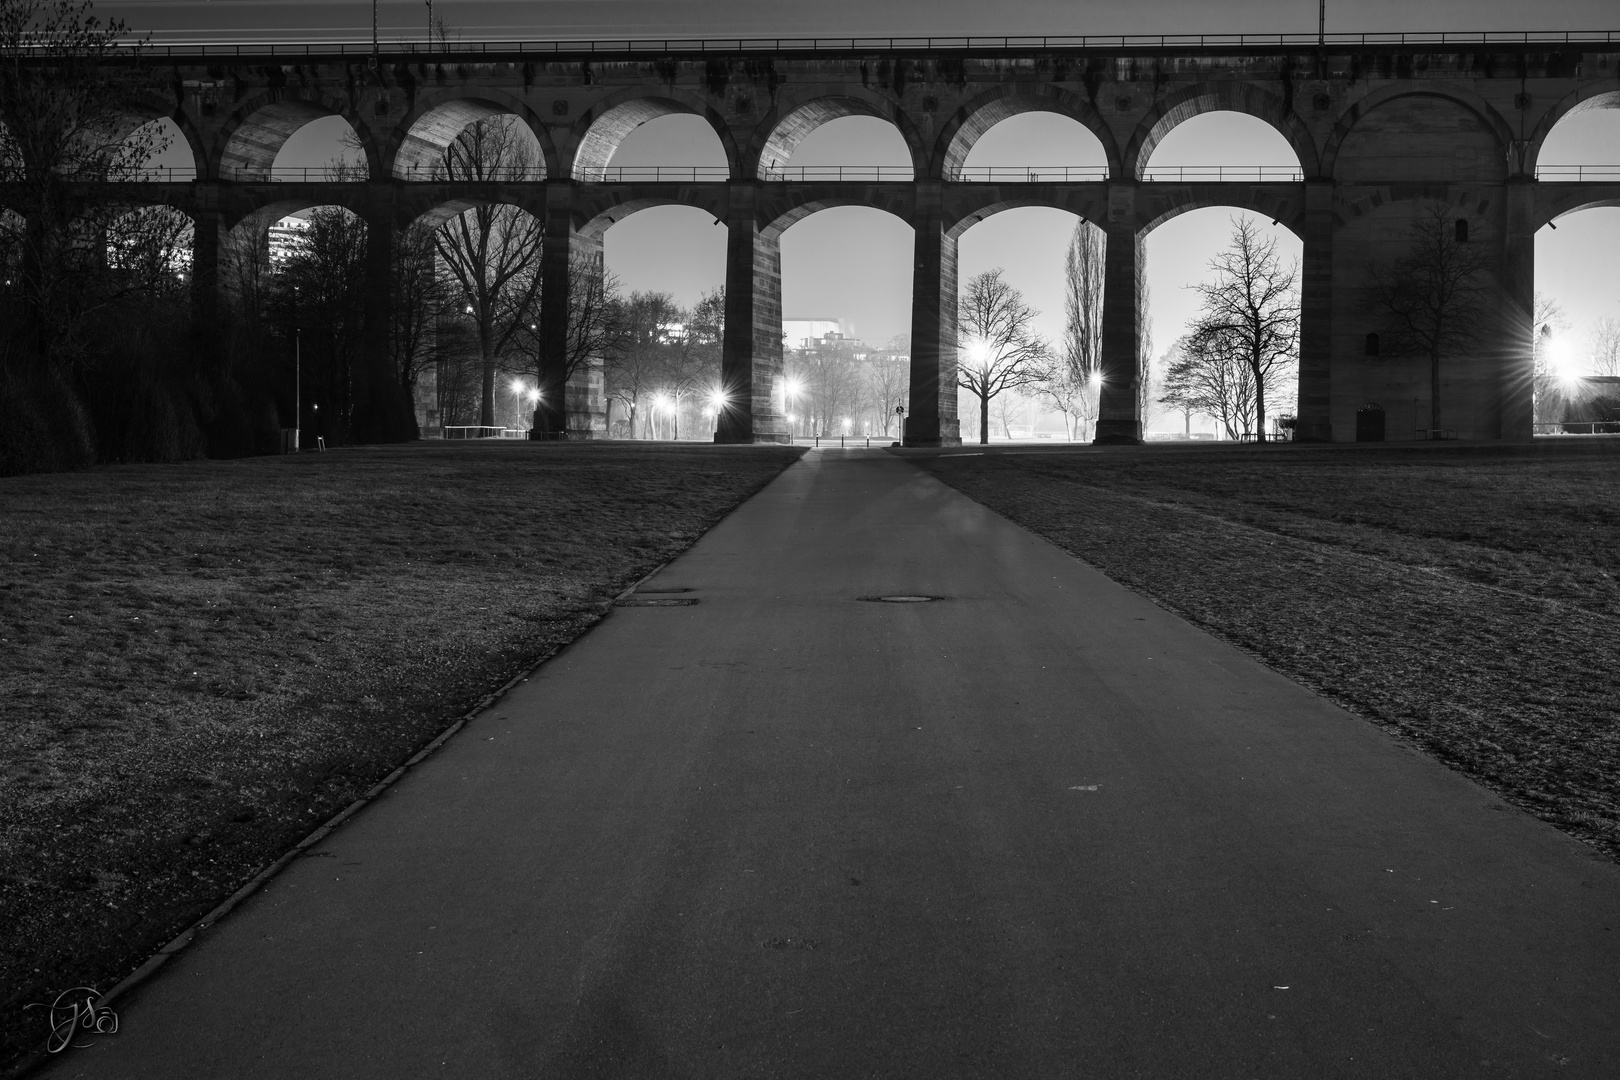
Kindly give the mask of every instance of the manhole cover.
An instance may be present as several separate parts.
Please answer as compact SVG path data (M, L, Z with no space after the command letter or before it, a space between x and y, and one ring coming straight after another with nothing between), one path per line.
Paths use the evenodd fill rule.
M857 599L867 602L898 603L924 603L946 599L940 596L917 594L896 594L894 595L868 596L861 597Z
M631 598L617 601L615 607L670 607L693 606L700 602L694 598L650 598L642 599Z

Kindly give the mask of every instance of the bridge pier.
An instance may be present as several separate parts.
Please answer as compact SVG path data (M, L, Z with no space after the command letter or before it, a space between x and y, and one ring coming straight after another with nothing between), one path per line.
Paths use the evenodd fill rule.
M957 337L958 277L957 270L957 239L945 226L940 204L940 184L919 185L919 204L914 224L914 272L909 403L902 440L905 446L936 447L961 445L958 414Z
M1305 210L1301 227L1303 250L1300 291L1301 296L1296 441L1332 442L1331 408L1333 272L1333 186L1330 181L1314 180L1305 184Z
M547 186L543 225L538 370L537 386L540 396L534 413L532 439L588 439L606 436L606 408L601 357L572 357L570 326L574 296L580 285L575 275L590 274L600 277L604 272L603 239L601 233L584 233L574 228L573 183L554 183Z
M758 184L750 180L731 183L727 230L725 318L721 378L725 400L716 417L715 443L790 443L784 410L782 338L781 267L779 236L762 230L757 210Z
M1506 206L1500 286L1504 302L1501 306L1500 403L1499 438L1509 441L1531 441L1534 430L1534 336L1539 330L1534 324L1534 283L1536 212L1533 179L1522 175L1510 178L1506 186Z
M1140 393L1141 372L1138 273L1144 251L1133 213L1122 213L1117 221L1110 206L1110 220L1105 226L1106 243L1101 344L1101 382L1094 442L1101 444L1136 444L1143 441Z

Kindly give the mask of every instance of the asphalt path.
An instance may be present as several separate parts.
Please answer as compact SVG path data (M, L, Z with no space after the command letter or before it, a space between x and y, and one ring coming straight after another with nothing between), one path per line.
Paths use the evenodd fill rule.
M1613 864L883 451L813 451L644 586L641 599L694 599L697 605L618 608L120 1003L120 1031L60 1057L51 1077L889 1078L1620 1077L1620 875ZM863 596L942 596L927 603L872 603Z

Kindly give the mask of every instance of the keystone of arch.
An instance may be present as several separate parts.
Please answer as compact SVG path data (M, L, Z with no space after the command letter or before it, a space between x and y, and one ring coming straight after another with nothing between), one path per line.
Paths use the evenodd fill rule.
M1028 112L1049 112L1068 117L1082 124L1097 138L1105 154L1109 177L1119 177L1123 172L1117 141L1093 104L1083 95L1046 83L1021 83L994 87L963 104L942 127L927 174L930 179L945 179L961 168L977 142L988 130L1005 119Z
M1322 154L1322 176L1332 177L1343 144L1359 121L1381 106L1402 97L1419 96L1434 97L1449 101L1473 113L1493 136L1505 162L1508 147L1514 142L1512 130L1501 116L1479 95L1458 84L1436 80L1421 82L1399 82L1381 86L1350 103L1340 114L1333 127Z
M1137 129L1124 155L1124 163L1130 177L1140 179L1156 147L1172 129L1195 116L1218 111L1240 112L1258 118L1278 131L1292 147L1304 176L1308 179L1321 175L1320 160L1315 143L1305 123L1280 96L1255 83L1248 82L1195 83L1172 92L1157 101Z
M605 97L588 108L574 124L571 131L572 150L569 168L553 175L572 175L577 181L599 178L626 137L637 127L660 116L680 114L701 116L718 137L731 176L739 176L737 142L721 114L704 98L673 87L665 86L655 89L630 88Z
M383 159L387 166L386 175L399 179L409 179L429 175L442 159L442 154L469 125L498 115L516 116L535 137L540 150L545 178L562 175L558 167L559 155L547 127L528 105L499 90L483 87L456 87L419 92L409 113L391 135Z
M838 94L811 96L797 102L783 93L759 124L749 142L740 176L751 172L756 179L769 179L773 170L784 167L799 144L816 129L833 120L849 116L869 116L888 121L899 131L910 153L914 177L926 175L927 153L921 134L901 105L891 97L858 86L846 86Z
M1524 170L1527 175L1534 176L1545 140L1565 117L1593 109L1620 109L1620 78L1585 82L1556 102L1542 114L1528 138Z
M221 132L223 144L207 175L223 180L253 181L269 179L276 156L291 135L307 123L325 116L340 116L346 121L360 142L370 178L381 175L379 152L370 130L346 99L320 91L303 91L286 88L275 88L251 97L236 110Z

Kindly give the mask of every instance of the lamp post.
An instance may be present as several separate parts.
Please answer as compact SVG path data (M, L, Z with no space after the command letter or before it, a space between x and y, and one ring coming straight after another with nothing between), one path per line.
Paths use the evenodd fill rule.
M295 328L295 421L293 447L296 453L301 448L301 328Z
M904 421L905 409L903 404L897 404L895 411L897 429L896 434L897 441L903 443L904 433L903 425Z

